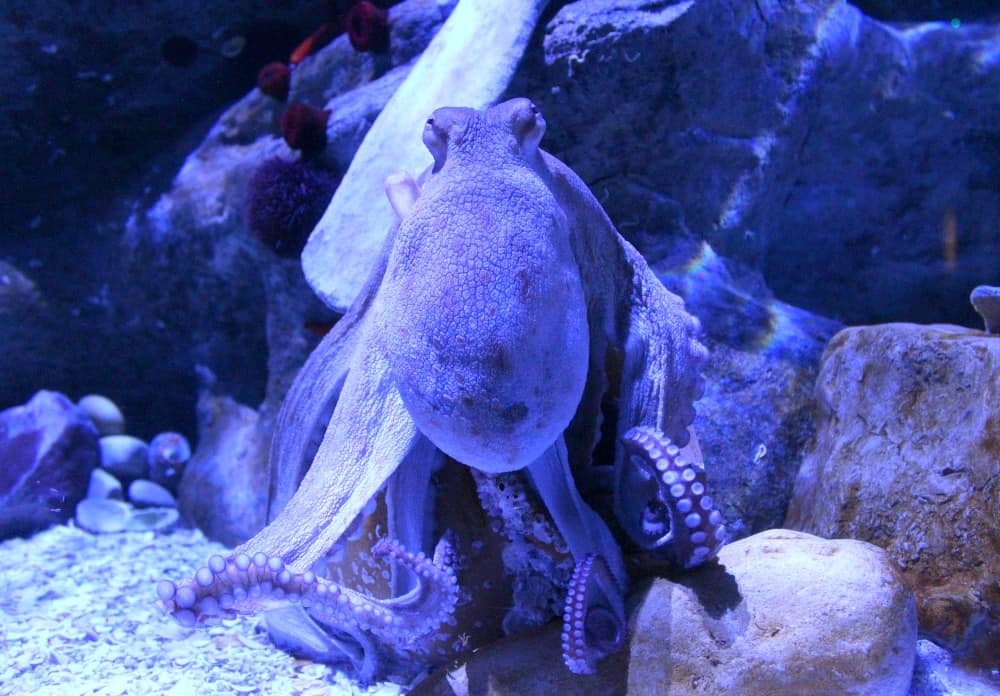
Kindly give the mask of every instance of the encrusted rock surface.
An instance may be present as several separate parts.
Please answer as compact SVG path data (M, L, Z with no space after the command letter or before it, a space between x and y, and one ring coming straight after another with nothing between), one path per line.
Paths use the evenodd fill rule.
M968 661L996 668L1000 639L1000 471L1000 339L976 331L945 325L892 324L845 329L834 337L825 353L815 391L822 410L816 438L804 457L785 525L827 537L850 537L881 545L916 595L921 632Z
M705 459L708 479L717 507L722 513L732 537L737 538L781 525L792 491L801 456L801 449L813 434L814 426L811 387L817 372L816 361L797 360L763 349L732 346L710 340L711 357L705 371L706 393L696 404L697 415L694 425Z
M542 695L578 693L653 695L765 694L775 696L907 695L916 651L916 615L912 596L880 548L854 540L826 540L790 530L770 530L723 547L718 562L673 581L659 578L636 590L629 626L629 645L622 652L602 662L595 677L574 676L558 665L559 633L553 625L537 634L504 640L477 653L469 661L433 677L414 694L450 696L454 693Z
M91 473L99 465L100 455L97 432L87 415L62 394L50 391L39 391L26 404L0 411L0 539L29 535L72 517L76 504L85 497Z
M105 392L129 415L129 432L148 440L167 423L189 437L195 434L194 404L198 388L193 365L206 364L217 374L222 389L243 403L257 405L265 398L270 354L308 338L303 319L328 325L332 319L302 280L277 292L273 284L302 273L298 262L276 260L251 234L243 221L246 186L258 163L271 156L294 157L282 139L279 124L285 105L251 88L258 63L244 87L208 108L230 104L214 124L200 124L164 158L151 159L145 149L127 183L129 194L118 194L109 181L93 174L95 166L107 164L96 145L76 146L72 153L52 154L62 149L61 136L40 128L31 112L38 97L48 106L73 104L75 98L55 100L49 83L38 83L35 95L23 94L33 81L19 60L8 65L18 78L4 87L20 93L7 104L23 129L34 129L44 137L41 149L24 155L32 164L19 179L35 187L45 206L41 220L15 227L1 242L0 314L18 313L0 324L0 340L10 357L0 362L0 407L23 401L42 384L71 393ZM343 35L296 67L289 99L331 109L326 162L339 171L345 169L364 134L455 1L411 0L391 7L391 49L385 54L358 53ZM224 90L202 88L200 66L187 72L168 69L171 88L149 95L147 82L163 85L147 60L159 61L157 45L171 34L146 34L160 21L122 7L107 10L107 19L125 21L137 46L120 38L120 26L101 26L113 36L114 50L141 52L139 95L115 81L105 85L99 77L74 79L73 60L90 54L77 52L81 24L97 10L36 9L30 2L24 4L29 25L40 13L62 15L73 34L52 57L41 50L48 43L33 28L0 50L38 56L49 71L58 62L58 78L100 95L85 105L99 104L103 114L140 107L128 97L178 99L178 92L201 91L197 99L216 99ZM218 43L202 28L229 30L225 14L246 16L278 33L283 24L273 19L283 6L290 17L306 11L324 19L323 5L281 2L264 8L260 2L210 3L170 31L204 39L200 59L223 61L208 54ZM43 182L75 172L77 158L84 157L92 178L101 180L100 212L83 220L67 202L69 183L55 190ZM296 333L276 335L268 325L269 303L277 301ZM79 111L58 112L68 128L88 127ZM125 117L129 138L149 129ZM113 355L121 378L109 383L108 358ZM111 110L103 102L107 93L121 94ZM294 36L293 45L316 26L309 24ZM147 105L151 118L171 120ZM173 105L187 109L193 103L185 97ZM11 177L4 194L16 195ZM102 58L118 67L112 53ZM190 7L177 15L191 16Z
M994 184L1000 95L1000 65L993 59L1000 45L998 25L966 23L957 28L942 22L894 27L872 20L843 0L800 2L722 0L664 3L641 0L583 0L565 5L546 27L543 65L528 65L514 90L531 95L553 127L542 144L566 161L594 190L624 234L677 235L679 227L709 241L719 254L761 271L770 287L784 301L851 323L898 320L979 323L965 299L972 286L993 281L1000 259L997 219L1000 207Z

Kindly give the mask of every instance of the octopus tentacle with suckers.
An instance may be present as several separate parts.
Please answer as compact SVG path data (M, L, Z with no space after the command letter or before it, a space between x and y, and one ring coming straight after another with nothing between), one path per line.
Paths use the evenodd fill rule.
M690 428L704 384L699 372L708 354L698 339L699 325L616 230L585 184L564 164L539 148L546 123L533 102L517 98L485 110L441 108L427 120L423 138L435 162L417 181L406 175L391 176L386 189L399 218L364 289L347 314L322 341L297 376L279 415L271 452L271 523L227 558L214 557L187 582L161 581L157 593L166 607L185 623L294 602L352 647L354 665L361 679L385 678L388 668L374 657L376 645L423 669L442 657L432 649L446 635L460 597L458 556L444 538L431 559L421 555L434 547L434 509L448 506L435 498L432 480L445 463L455 461L488 479L522 471L576 564L565 594L563 647L565 664L575 672L592 672L598 661L621 646L625 633L624 597L628 580L621 546L607 522L625 533L626 543L689 567L712 558L726 536L721 518L706 490L704 468ZM377 498L385 525L371 551L391 562L383 600L314 573L364 519ZM584 499L577 484L612 470L614 519L606 521ZM593 462L610 403L615 411L613 462Z

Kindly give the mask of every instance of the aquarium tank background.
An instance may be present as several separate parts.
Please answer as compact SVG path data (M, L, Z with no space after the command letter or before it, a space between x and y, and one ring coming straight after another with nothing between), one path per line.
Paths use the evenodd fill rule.
M1000 6L985 0L663 0L351 0L104 3L5 2L0 153L0 694L524 694L1000 694Z

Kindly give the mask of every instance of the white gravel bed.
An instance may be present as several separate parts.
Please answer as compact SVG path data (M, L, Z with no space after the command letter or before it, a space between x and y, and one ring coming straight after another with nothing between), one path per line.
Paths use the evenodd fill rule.
M188 578L210 555L229 551L194 529L165 533L141 532L95 535L72 526L58 526L27 539L14 539L0 543L0 696L68 696L262 694L333 696L360 694L399 696L401 688L393 684L381 684L365 690L327 666L293 658L272 646L265 634L255 632L256 617L244 617L201 628L184 628L167 615L156 600L155 585L161 578ZM915 677L908 696L995 696L1000 690L988 681L953 667L946 652L926 641L920 641Z
M243 617L207 627L185 629L167 615L156 600L155 585L161 578L187 578L214 553L226 553L226 549L196 531L184 530L163 534L140 532L94 535L72 526L58 526L27 539L14 539L0 543L0 695L97 695L280 694L318 696L350 694L398 695L401 688L387 683L365 691L327 666L293 658L272 646L265 634L255 632L255 617Z

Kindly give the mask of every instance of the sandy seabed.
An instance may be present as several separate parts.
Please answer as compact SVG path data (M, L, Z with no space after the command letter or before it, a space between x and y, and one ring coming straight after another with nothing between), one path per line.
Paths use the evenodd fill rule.
M257 617L242 617L206 627L184 628L167 615L156 598L155 587L160 578L187 578L213 554L229 551L195 530L179 530L167 533L141 532L95 535L73 526L57 526L27 539L11 539L0 544L0 692L2 696L34 694L66 696L260 694L324 696L361 694L398 695L401 688L390 683L363 690L342 674L326 666L290 656L273 647L265 634L256 630Z
M241 617L205 627L184 628L167 615L156 598L155 585L161 579L190 577L213 553L226 554L229 550L195 530L95 535L70 525L51 528L28 539L11 539L0 544L0 696L67 696L267 694L295 696L335 696L365 694L396 696L403 692L396 684L381 684L363 690L343 674L327 666L295 658L275 648L257 627L258 617ZM947 652L926 641L919 641L915 673L909 696L1000 696L1000 688L951 666Z

